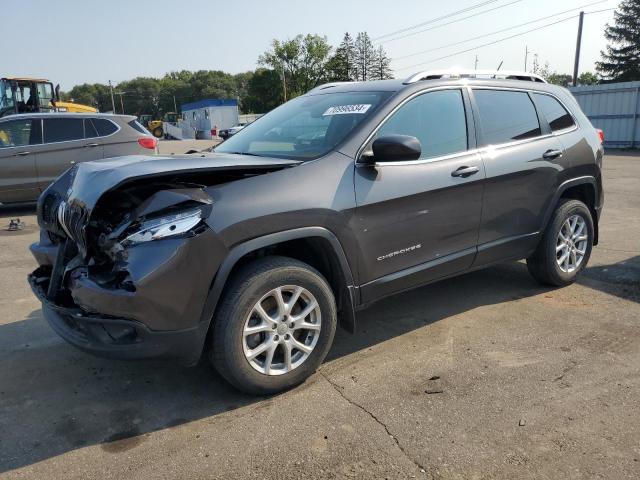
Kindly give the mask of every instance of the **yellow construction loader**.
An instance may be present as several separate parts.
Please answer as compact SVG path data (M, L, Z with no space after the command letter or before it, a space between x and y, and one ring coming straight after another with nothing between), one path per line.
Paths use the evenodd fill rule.
M160 138L164 136L164 129L163 122L170 123L176 125L180 118L180 114L173 112L166 112L161 120L148 120L146 124L147 128L155 137ZM143 115L140 117L147 117L147 115Z
M33 78L4 77L0 79L0 117L7 115L25 113L34 113L52 111L91 113L97 112L97 109L90 106L67 102L60 101L59 96L59 87L54 88L53 84L49 80Z

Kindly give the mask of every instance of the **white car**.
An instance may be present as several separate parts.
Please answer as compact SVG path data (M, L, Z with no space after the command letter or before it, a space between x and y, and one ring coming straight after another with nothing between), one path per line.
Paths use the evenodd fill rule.
M224 139L226 139L234 135L241 130L248 124L246 123L239 123L227 129L220 130L219 136Z

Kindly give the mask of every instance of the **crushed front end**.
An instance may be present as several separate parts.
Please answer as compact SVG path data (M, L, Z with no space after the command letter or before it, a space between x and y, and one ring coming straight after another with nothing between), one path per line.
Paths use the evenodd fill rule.
M141 181L105 192L94 206L68 194L74 172L70 172L44 192L38 203L38 220L41 228L40 241L30 246L39 266L29 277L30 286L42 303L44 316L58 334L76 347L95 354L115 358L171 357L187 364L196 363L201 353L210 320L201 317L213 277L226 251L205 222L212 209L212 200L201 186L167 180Z

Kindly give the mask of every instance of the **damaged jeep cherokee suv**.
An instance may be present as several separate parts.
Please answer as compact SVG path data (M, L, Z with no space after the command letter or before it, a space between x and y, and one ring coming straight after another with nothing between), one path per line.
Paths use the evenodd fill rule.
M559 286L571 283L586 265L598 235L597 223L603 203L601 168L603 153L601 132L596 131L567 91L530 74L514 72L423 72L405 80L325 84L265 115L208 153L166 157L133 156L76 164L43 193L37 206L41 240L30 247L40 266L28 278L51 327L68 342L90 353L117 358L169 357L193 365L206 350L215 368L237 388L254 393L274 393L301 383L321 364L331 346L338 320L350 331L355 330L355 312L382 297L498 262L526 258L530 274L543 283Z

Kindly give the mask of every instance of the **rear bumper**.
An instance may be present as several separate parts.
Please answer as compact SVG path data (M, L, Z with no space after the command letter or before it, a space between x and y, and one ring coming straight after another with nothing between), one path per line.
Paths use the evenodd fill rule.
M174 359L186 365L194 365L199 359L208 328L208 322L202 322L196 327L182 330L168 331L153 331L140 322L119 318L105 317L89 314L76 307L63 307L55 304L46 298L45 288L47 284L38 276L37 271L27 277L34 293L42 303L43 314L53 330L66 341L79 349L98 356L120 359L169 358Z

